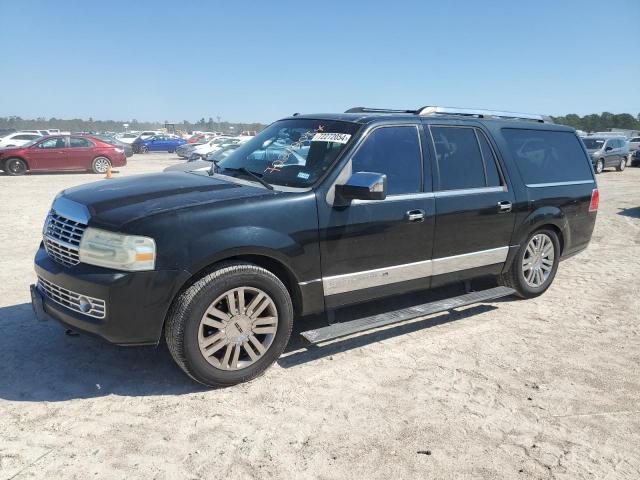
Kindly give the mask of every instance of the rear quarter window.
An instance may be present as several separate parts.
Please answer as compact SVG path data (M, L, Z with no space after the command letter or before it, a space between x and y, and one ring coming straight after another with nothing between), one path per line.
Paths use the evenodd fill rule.
M502 132L510 153L516 164L525 184L533 184L593 180L591 163L585 153L578 137L573 132L560 131L504 128Z

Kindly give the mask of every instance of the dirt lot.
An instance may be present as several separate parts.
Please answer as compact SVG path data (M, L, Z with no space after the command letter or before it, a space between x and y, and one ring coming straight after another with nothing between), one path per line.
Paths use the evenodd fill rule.
M320 350L306 351L296 339L278 364L252 383L222 390L205 390L190 381L173 363L165 347L130 349L112 346L87 337L68 337L56 322L37 323L30 309L28 287L34 280L32 262L44 218L55 194L61 189L98 179L92 174L35 175L18 178L0 176L0 244L5 249L0 264L0 479L51 478L481 478L638 479L640 475L640 293L637 271L640 263L640 167L600 175L601 205L593 240L588 251L563 263L551 289L542 298L526 301L511 299L426 318L405 325L336 342ZM177 160L168 155L136 156L117 176L156 171Z

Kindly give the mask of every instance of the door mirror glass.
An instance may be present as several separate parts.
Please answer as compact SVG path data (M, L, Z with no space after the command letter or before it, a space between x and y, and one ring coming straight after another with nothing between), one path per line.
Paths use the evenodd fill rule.
M353 199L365 200L383 200L386 198L387 186L387 178L384 174L368 172L357 172L352 175L346 183L335 187L335 206L348 206Z
M610 145L606 147L605 150L605 151L609 151L613 150L613 147Z

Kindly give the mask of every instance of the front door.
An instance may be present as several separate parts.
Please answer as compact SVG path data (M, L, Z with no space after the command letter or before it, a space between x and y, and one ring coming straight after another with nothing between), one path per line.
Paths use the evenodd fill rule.
M322 275L326 307L330 308L412 290L428 288L434 223L434 200L432 196L428 162L423 162L422 141L422 126L415 124L376 127L369 132L345 166L338 183L343 183L354 172L373 172L387 175L387 199L378 201L354 200L348 207L334 207L330 198L319 192L317 200L318 206Z
M489 136L480 128L470 125L449 125L429 125L428 129L436 159L434 163L434 179L436 219L433 259L433 286L486 274L500 273L507 256L515 221L513 206L515 199L513 192L509 189L495 149L489 140Z
M30 148L27 156L32 170L63 170L68 169L67 160L67 156L66 141L65 137L60 136L58 137L49 137L34 145Z

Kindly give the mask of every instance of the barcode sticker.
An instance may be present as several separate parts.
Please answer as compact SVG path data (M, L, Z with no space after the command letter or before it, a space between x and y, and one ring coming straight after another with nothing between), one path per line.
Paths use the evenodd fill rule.
M313 137L311 141L333 142L337 143L346 144L349 140L351 136L350 134L334 133L316 133Z

